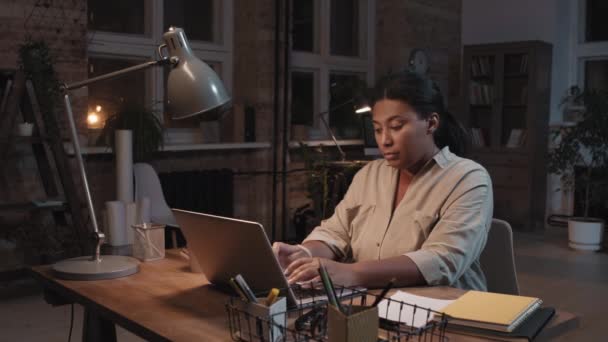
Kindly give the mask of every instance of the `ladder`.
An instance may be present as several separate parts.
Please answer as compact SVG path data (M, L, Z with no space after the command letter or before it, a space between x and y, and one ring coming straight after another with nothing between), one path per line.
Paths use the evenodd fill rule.
M70 166L69 157L65 150L57 119L54 115L49 115L42 112L32 82L27 80L23 71L19 70L14 73L13 77L6 80L5 87L0 105L0 168L2 179L0 179L0 193L10 193L10 180L6 180L6 168L12 165L8 158L11 147L17 144L31 144L33 154L35 158L39 176L46 198L34 201L24 201L12 202L0 197L0 216L3 212L51 210L57 227L67 227L74 235L74 240L78 242L79 252L73 251L65 251L69 257L76 253L81 254L88 252L88 232L91 232L84 204L79 197L79 192L75 182L79 179L78 172L73 172ZM24 121L34 123L34 128L32 136L24 137L15 135L17 118L20 112L23 117Z

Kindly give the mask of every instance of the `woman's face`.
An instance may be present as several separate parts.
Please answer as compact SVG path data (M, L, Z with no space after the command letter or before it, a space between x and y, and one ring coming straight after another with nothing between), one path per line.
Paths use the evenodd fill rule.
M405 102L399 100L383 99L376 102L372 109L372 116L376 141L384 157L390 166L400 169L405 169L415 173L419 167L429 159L435 150L435 144L433 138L433 131L438 127L438 116L435 112L427 119L421 119L411 106Z

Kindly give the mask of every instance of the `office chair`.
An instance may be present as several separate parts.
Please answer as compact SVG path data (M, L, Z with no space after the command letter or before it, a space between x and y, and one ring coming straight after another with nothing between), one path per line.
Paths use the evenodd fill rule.
M166 248L177 247L178 243L177 230L179 227L170 208L166 202L158 175L151 165L144 163L135 163L133 168L135 183L135 201L148 197L150 201L150 220L153 222L166 225Z
M492 219L492 223L489 231L486 245L480 256L481 267L485 274L487 282L488 291L507 294L519 295L519 289L513 251L513 236L511 227L508 222L498 219Z

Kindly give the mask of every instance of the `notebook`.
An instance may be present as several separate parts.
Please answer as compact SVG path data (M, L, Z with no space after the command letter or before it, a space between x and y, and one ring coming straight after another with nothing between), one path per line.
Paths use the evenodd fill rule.
M492 330L482 329L467 326L457 325L453 325L449 323L446 327L447 330L454 333L479 337L487 339L512 342L524 342L533 341L547 324L555 314L555 309L550 307L543 307L536 310L511 332L504 332Z
M471 290L444 308L442 312L452 317L448 322L449 325L460 325L492 330L507 332L511 332L521 324L524 320L538 309L543 302L539 298L475 291Z
M286 278L273 251L264 229L259 223L231 218L187 211L171 209L187 241L188 250L195 258L209 282L214 285L232 292L229 282L230 279L240 273L254 292L264 297L273 288L284 289L280 296L286 296L290 306L307 306L320 301L327 301L325 294L317 289L302 288L297 286L289 286ZM342 297L354 295L359 292L351 289L336 290L338 296Z

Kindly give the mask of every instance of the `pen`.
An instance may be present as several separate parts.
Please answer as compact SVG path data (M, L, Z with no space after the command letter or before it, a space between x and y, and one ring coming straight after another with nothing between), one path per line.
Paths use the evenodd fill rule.
M337 307L339 311L345 314L347 314L346 310L342 307L342 304L338 297L336 293L336 289L333 283L333 281L327 272L325 268L324 269L327 275L329 284L332 291L333 295L336 299ZM344 287L342 287L342 292L344 289Z
M231 286L238 295L245 301L249 301L249 299L237 283L234 278L230 278L229 282Z
M330 304L336 307L339 311L343 312L342 308L338 300L330 277L323 265L320 265L318 270Z
M381 292L376 298L372 306L377 306L387 294L388 292L393 286L396 280L396 278L392 278L389 282L383 289Z
M268 295L266 300L266 304L267 306L271 306L276 300L279 294L279 289L275 288L274 288L272 289L271 289Z
M234 277L236 282L242 290L247 298L248 298L250 302L256 303L258 302L257 298L240 273Z

